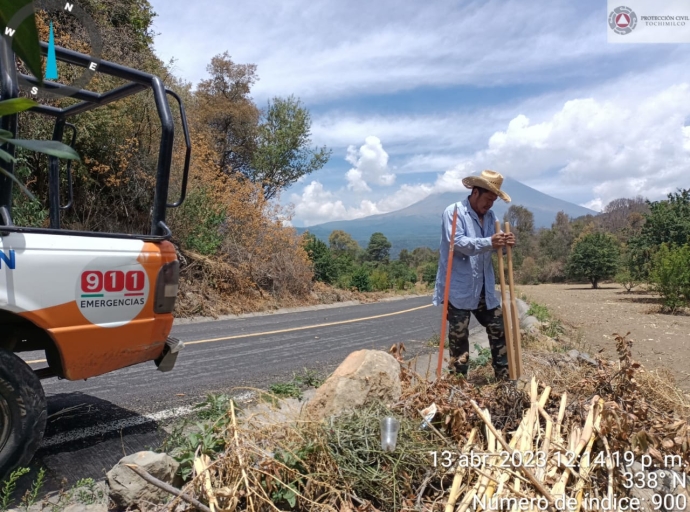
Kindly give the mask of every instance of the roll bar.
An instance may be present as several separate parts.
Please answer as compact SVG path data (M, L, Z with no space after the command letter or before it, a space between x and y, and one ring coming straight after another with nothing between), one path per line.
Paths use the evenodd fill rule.
M148 89L152 91L162 130L158 157L150 236L142 236L147 239L167 239L172 235L166 224L166 208L180 207L185 200L191 153L191 142L184 107L178 95L165 88L160 78L154 75L104 60L98 60L96 72L127 80L128 83L104 93L98 93L82 89L68 95L81 101L64 109L45 105L34 106L30 111L56 118L52 140L62 140L65 126L72 127L66 120L73 116L105 105ZM61 207L60 195L59 159L49 155L49 180L50 230L14 226L11 221L12 179L0 173L0 219L3 223L2 232L42 232L60 230L60 210L70 206L72 202L72 194L69 190L70 199L67 207ZM174 122L166 95L172 96L179 106L186 147L180 199L174 203L167 203L174 138ZM18 97L19 91L18 76L31 83L40 85L34 77L17 73L14 53L6 38L0 36L0 100ZM91 65L92 59L87 55L64 48L55 45L56 60L86 68ZM0 117L0 128L17 134L17 114ZM43 81L43 88L56 92L73 90L60 83ZM14 174L14 164L0 160L0 165L10 173ZM40 42L42 55L47 55L48 43ZM14 156L14 146L7 144L5 150ZM71 186L71 170L68 168L68 180ZM123 234L119 236L139 236Z

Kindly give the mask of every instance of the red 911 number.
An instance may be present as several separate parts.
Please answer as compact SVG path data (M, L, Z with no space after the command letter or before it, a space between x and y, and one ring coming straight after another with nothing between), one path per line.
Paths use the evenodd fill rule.
M86 271L82 273L81 280L81 288L84 293L97 293L103 291L114 293L126 291L129 292L137 292L143 290L145 283L145 276L144 272L140 270L124 272L117 270L113 271L107 271L104 273L100 271Z

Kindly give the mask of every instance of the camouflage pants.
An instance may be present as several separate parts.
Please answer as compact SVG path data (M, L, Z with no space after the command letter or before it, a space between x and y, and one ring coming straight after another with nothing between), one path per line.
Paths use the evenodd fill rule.
M467 377L469 366L469 335L470 313L474 314L478 321L487 331L492 357L492 364L496 377L500 379L508 378L508 361L502 311L500 307L487 310L484 293L482 295L476 310L468 310L456 309L449 302L448 311L449 333L448 337L451 362L451 370L460 373Z

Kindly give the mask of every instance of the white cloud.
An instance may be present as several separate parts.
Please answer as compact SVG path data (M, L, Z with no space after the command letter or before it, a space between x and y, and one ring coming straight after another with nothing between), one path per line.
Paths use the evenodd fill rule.
M569 101L552 118L540 123L533 123L524 115L516 116L504 131L498 131L490 138L486 149L477 153L472 160L477 166L503 170L518 179L524 180L537 177L557 168L560 187L588 185L604 204L614 198L640 194L657 197L682 184L690 163L689 130L683 125L690 110L690 84L684 83L666 88L642 100L632 101L624 95L614 99L599 100L588 98Z
M346 160L354 166L345 174L348 181L348 188L356 192L371 191L368 182L374 182L379 185L388 186L392 185L395 181L395 174L391 172L388 167L388 162L389 154L384 150L379 138L375 136L368 136L365 140L365 144L358 149L354 146L350 145L347 150Z
M532 122L528 114L520 113L507 122L504 128L488 136L483 149L459 161L455 166L437 175L435 181L416 185L404 184L390 195L352 209L344 208L345 195L339 194L338 202L345 210L330 209L323 215L309 215L311 223L362 216L365 212L384 213L408 206L432 193L462 190L461 178L487 168L496 170L524 182L538 180L556 173L544 192L567 196L567 191L588 191L595 196L584 206L600 211L611 199L641 195L658 200L677 187L687 186L687 170L690 166L690 127L684 125L690 110L690 84L682 83L658 90L652 95L632 100L630 96L622 94L614 98L584 98L567 101L551 116L539 122ZM374 162L370 176L380 176L383 168L373 154L361 150L366 147L376 148L377 139L361 147L356 159L353 147L348 161L360 164L365 153L372 155L369 162Z
M295 216L301 219L307 226L326 221L340 219L351 219L368 216L381 212L377 209L376 204L369 200L361 200L359 207L346 207L341 199L336 199L335 194L324 189L323 185L317 181L313 181L304 188L301 195L293 194L291 198L295 205L294 210Z
M609 45L600 43L605 36L604 12L596 1L554 3L545 1L494 0L478 3L436 2L433 9L420 0L401 3L394 0L341 2L337 0L309 1L266 0L259 6L253 2L226 3L215 0L197 0L192 9L184 0L151 0L155 11L156 49L165 61L177 56L179 71L194 84L205 77L205 66L213 56L227 49L238 63L255 63L260 80L253 88L257 98L263 100L275 95L296 94L307 101L411 90L416 87L467 84L485 86L532 83L546 79L580 76L582 64L606 66L604 59L632 54L635 45Z
M605 206L602 201L601 198L596 198L594 199L581 205L592 210L599 212L601 212Z

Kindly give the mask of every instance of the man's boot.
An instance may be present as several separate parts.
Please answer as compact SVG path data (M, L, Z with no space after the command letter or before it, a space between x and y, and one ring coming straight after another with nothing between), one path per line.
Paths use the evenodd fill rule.
M494 371L495 377L497 381L505 381L509 380L509 370L508 366L494 366Z

